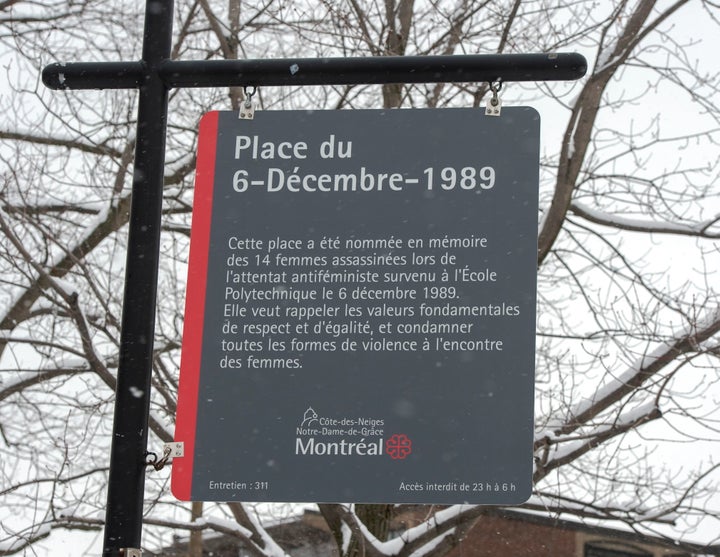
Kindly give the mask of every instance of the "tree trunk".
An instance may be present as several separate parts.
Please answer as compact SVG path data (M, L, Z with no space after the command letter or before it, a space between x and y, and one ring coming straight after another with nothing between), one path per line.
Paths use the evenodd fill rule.
M190 532L190 538L188 548L188 557L202 557L203 553L202 540L202 530L195 530ZM191 522L195 522L203 516L203 502L192 502L191 511Z

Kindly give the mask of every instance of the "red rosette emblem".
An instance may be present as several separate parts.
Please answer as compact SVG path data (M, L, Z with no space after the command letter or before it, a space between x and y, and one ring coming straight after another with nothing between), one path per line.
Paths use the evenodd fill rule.
M412 441L406 434L395 434L386 441L385 446L387 454L394 460L402 460L412 453Z

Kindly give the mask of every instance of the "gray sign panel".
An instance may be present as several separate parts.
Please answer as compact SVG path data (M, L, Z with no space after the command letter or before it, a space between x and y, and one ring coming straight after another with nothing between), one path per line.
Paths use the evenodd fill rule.
M185 444L185 456L173 460L173 491L180 499L205 500L513 504L525 501L531 493L539 144L539 117L532 108L504 108L501 117L491 117L476 109L258 112L251 122L232 112L208 113L201 124L176 440Z

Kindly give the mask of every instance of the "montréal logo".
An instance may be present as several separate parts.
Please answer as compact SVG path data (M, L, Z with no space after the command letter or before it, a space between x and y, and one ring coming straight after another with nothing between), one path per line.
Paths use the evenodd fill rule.
M385 448L388 455L394 460L402 460L412 453L412 441L404 434L393 434L385 443Z
M296 428L295 454L306 456L378 456L386 454L393 460L404 460L414 451L411 439L405 433L396 433L385 439L385 420L381 417L353 417L349 416L331 417L319 415L312 407L308 407Z

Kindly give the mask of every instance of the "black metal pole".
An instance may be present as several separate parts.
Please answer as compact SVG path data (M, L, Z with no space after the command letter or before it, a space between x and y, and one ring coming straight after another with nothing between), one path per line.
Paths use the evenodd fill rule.
M158 68L171 53L173 0L149 0L146 5L142 61L135 69L133 79L139 79L139 97L137 130L130 219L118 373L108 489L103 556L128 557L141 548L141 541L151 378L163 187L168 89L160 77Z
M585 59L576 54L513 54L507 55L411 56L344 58L245 60L219 60L203 62L191 61L167 61L161 69L164 79L174 87L207 87L215 80L229 86L244 85L322 85L331 82L338 85L353 84L460 82L489 82L501 78L505 81L561 80L574 79Z
M585 74L588 64L582 55L575 53L548 54L468 55L342 58L185 61L163 60L158 69L167 88L187 87L309 85L458 82L519 81L550 81L578 79ZM135 87L141 71L136 62L108 64L88 63L51 64L43 70L43 81L48 87L56 89L107 89Z

